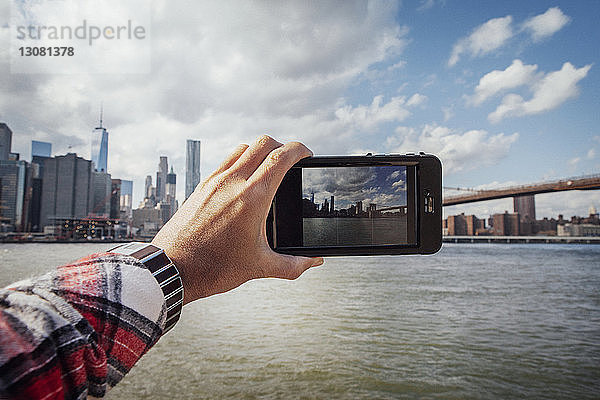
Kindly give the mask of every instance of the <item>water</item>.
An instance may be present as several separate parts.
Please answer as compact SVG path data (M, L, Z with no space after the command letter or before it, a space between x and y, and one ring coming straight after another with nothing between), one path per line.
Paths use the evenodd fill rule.
M205 299L184 308L182 320L139 363L109 395L109 399L220 398L396 399L401 398L450 399L568 398L582 399L600 398L600 245L554 245L446 244L436 256L332 258L293 282L272 279L253 281L229 293ZM24 244L0 246L0 284L47 269L47 263L69 260L109 246Z
M408 242L407 237L407 217L367 218L303 218L303 244L307 246L364 245L401 244Z

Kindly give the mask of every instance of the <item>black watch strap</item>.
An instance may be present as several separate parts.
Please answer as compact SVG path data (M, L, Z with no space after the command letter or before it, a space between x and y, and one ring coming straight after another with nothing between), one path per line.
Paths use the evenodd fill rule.
M182 309L184 292L181 278L176 267L162 249L150 243L133 242L120 245L107 252L127 255L131 256L139 260L152 274L158 283L163 293L166 303L167 311L165 327L163 334L172 329L179 319Z

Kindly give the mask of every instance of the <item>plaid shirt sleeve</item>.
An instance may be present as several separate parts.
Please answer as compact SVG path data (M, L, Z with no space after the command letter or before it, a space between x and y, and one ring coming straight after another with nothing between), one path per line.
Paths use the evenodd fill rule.
M92 255L73 264L62 266L43 276L18 282L0 291L0 398L45 399L84 398L88 396L103 397L161 337L165 323L166 310L164 297L158 284L149 271L134 257L105 253Z

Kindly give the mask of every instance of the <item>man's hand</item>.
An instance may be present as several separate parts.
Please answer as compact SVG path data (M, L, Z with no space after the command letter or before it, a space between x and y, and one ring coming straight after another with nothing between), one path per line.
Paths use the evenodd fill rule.
M251 146L241 145L227 158L215 172L200 184L177 212L158 233L152 243L164 249L180 271L185 292L184 305L199 298L228 291L252 279L268 277L295 279L310 267L321 265L324 259L292 256L275 253L268 245L266 234L266 221L272 200L286 172L299 160L312 155L311 151L300 143L293 142L283 145L268 136L261 136Z

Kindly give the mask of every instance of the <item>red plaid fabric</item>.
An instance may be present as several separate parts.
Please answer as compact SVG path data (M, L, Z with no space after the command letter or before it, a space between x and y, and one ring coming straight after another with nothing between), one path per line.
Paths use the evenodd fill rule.
M162 293L155 280L139 261L131 257L113 254L96 254L72 264L63 266L44 276L19 282L0 291L0 398L31 399L74 399L88 396L103 397L161 337L164 327L166 310Z

